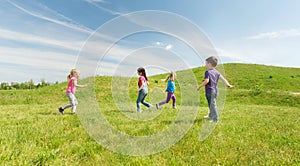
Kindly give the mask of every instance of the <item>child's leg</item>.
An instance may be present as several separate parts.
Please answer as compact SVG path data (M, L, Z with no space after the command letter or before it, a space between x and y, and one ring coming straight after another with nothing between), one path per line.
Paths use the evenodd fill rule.
M140 105L140 103L142 99L141 96L142 98L140 91L139 93L136 101L137 111L140 111L141 110Z
M210 94L206 94L206 97L208 105L209 110L210 110L210 104L211 106L210 102L211 104L211 95ZM210 111L209 112L208 117L211 118L211 114Z
M61 107L63 110L68 108L72 107L72 104L66 104L65 106Z
M173 108L176 107L176 95L175 97L174 93L172 93L172 98L171 96L172 100L172 104Z
M141 111L141 108L140 103L143 102L144 99L146 94L145 94L143 90L140 90L138 96L137 101L136 99L137 111Z
M67 93L66 96L67 96L69 100L69 104L64 105L66 106L61 107L63 110L69 108L73 106L72 103L72 99L69 93Z
M76 107L77 109L78 102L74 94L73 97L73 103L72 103L73 105L72 109L72 113L75 113L76 111Z
M147 107L150 107L150 104L149 103L145 101L145 97L148 95L146 93L144 97L141 102L141 103Z
M215 93L211 93L213 94L206 94L207 102L208 100L208 105L210 110L209 114L209 118L211 118L215 121L217 122L218 120L218 115L216 102L217 94Z
M75 113L76 109L76 107L78 104L77 100L74 94L70 93L67 93L67 96L70 102L70 103L62 107L62 109L67 109L65 108L73 107L72 110L73 113Z
M169 102L172 96L172 93L168 92L167 95L167 96L166 100L159 103L158 102L159 107L161 105L163 105Z

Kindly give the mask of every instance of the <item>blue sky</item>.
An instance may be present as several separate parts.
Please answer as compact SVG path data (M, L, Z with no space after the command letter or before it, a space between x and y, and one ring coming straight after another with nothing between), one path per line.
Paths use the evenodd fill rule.
M234 0L223 1L219 0L206 1L202 0L153 0L149 1L133 0L122 1L106 0L2 0L0 4L0 54L1 58L0 65L1 74L0 81L10 82L15 81L23 82L32 79L36 82L44 79L51 82L58 81L65 81L69 70L76 66L80 52L92 34L102 26L112 20L132 12L147 10L167 11L183 17L199 27L207 36L213 44L223 63L240 62L292 67L300 67L300 20L300 1L294 0L283 1L275 0L254 0L250 1ZM165 34L149 32L126 36L112 48L107 58L101 64L106 70L101 73L111 74L112 66L117 67L115 63L120 63L120 57L117 53L131 55L123 64L127 64L138 54L147 54L143 48L153 47L164 48L159 51L151 51L160 54L160 58L165 59L171 54L183 54L190 67L202 66L203 62L193 60L193 52L181 41ZM174 29L180 30L180 25L174 25ZM131 63L132 67L140 63ZM121 29L127 27L115 27ZM154 58L153 62L158 61Z

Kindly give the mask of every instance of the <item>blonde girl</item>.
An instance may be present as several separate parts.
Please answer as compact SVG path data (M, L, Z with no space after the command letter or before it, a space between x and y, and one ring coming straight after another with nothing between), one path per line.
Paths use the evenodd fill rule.
M175 110L176 108L176 98L174 93L175 91L175 87L176 73L172 71L171 71L167 77L165 81L167 82L167 89L166 87L167 96L166 100L156 104L156 108L159 109L160 106L165 104L169 102L171 98L172 100L172 106Z
M63 114L64 110L68 108L72 107L72 111L71 114L75 114L76 112L76 108L78 104L78 102L75 96L76 88L76 87L81 88L83 88L87 86L85 85L78 85L77 83L77 79L78 79L80 75L78 70L74 69L72 69L67 77L68 81L68 85L66 90L66 94L69 100L69 104L66 104L65 106L58 108L59 113L62 114Z

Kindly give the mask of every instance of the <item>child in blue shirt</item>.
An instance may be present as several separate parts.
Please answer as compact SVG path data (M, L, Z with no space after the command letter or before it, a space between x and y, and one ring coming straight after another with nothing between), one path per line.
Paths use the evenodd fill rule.
M176 73L174 72L170 72L170 73L167 77L165 81L168 82L166 92L167 92L167 96L166 100L156 104L156 108L159 109L160 106L165 104L169 102L171 98L172 100L172 105L173 109L176 109L176 98L174 93L175 91L175 82L174 82L176 78Z
M226 86L230 88L230 89L234 87L234 86L229 83L215 68L216 67L218 63L218 59L216 57L212 56L206 59L206 66L205 64L206 69L207 69L205 73L204 80L197 88L197 92L201 87L205 86L206 97L208 104L208 106L210 110L209 115L208 115L203 118L207 119L215 121L213 122L218 122L218 115L216 103L216 99L217 97L218 91L217 87L219 78L226 84Z

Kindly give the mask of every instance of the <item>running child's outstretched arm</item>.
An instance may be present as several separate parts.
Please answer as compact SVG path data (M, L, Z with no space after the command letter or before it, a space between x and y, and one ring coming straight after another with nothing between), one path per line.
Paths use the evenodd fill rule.
M220 75L220 79L225 83L227 87L231 89L235 87L229 83L222 75Z
M208 78L206 79L198 86L196 90L199 91L200 89L201 88L208 84L209 83L209 79Z
M78 79L74 80L74 84L76 87L83 88L87 87L87 85L81 85L77 84L77 80Z

